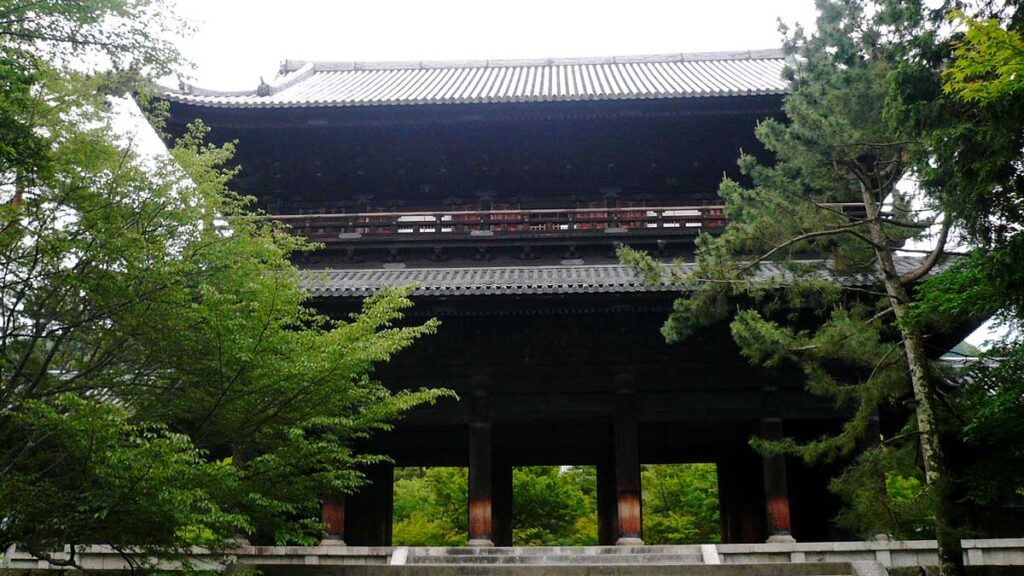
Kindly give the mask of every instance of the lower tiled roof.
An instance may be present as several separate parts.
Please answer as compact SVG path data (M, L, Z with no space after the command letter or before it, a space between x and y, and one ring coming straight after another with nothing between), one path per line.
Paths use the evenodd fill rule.
M611 265L575 265L370 269L331 269L303 271L303 281L314 297L365 297L384 286L401 286L416 285L413 295L523 295L601 293L674 292L680 290L680 286L670 283L667 273L669 269L666 264L666 278L658 285L648 285L627 266L612 263ZM766 280L784 280L791 273L778 264L766 263L758 267L755 279ZM870 285L877 281L876 276L863 275L834 277L837 282L851 286ZM896 257L896 263L901 273L911 270L921 262L921 258L910 256Z

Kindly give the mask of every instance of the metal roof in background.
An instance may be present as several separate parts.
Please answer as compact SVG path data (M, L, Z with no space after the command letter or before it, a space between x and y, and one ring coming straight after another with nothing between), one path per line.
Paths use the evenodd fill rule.
M666 279L658 285L648 285L627 266L618 264L590 265L574 265L380 269L342 269L302 270L303 283L314 297L328 298L365 297L384 286L398 287L416 285L413 294L424 296L466 296L660 292L678 292L682 288L668 281L669 265L665 265ZM758 266L752 278L756 281L784 281L793 274L782 265L766 262ZM867 286L878 282L878 277L872 274L848 275L836 275L823 268L820 274L845 286ZM898 270L901 274L916 268L925 258L915 256L899 256L894 259ZM819 260L808 264L821 264Z
M390 62L358 63L284 61L278 78L251 91L221 92L202 89L185 84L164 94L169 100L201 106L239 108L337 107L355 106L620 100L783 94L788 86L781 75L785 63L780 50L601 58L435 62Z

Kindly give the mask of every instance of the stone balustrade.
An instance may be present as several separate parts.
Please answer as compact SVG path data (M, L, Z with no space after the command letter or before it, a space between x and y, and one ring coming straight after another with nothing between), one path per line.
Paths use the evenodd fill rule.
M713 544L700 546L700 565L722 564L727 565L874 563L885 568L932 566L937 563L936 541L891 541L736 544ZM314 574L337 574L339 567L405 565L411 558L461 554L468 549L438 549L394 547L334 546L243 546L217 554L195 549L188 562L191 568L217 571L249 566L261 568L264 572L278 572ZM962 541L967 566L1024 566L1024 538L1009 539L971 539ZM120 571L133 568L122 554L108 546L83 546L76 551L75 562L87 571ZM7 550L0 559L0 572L66 570L66 566L55 565L13 548ZM588 557L615 552L621 557L621 547L563 547L522 549L523 554L535 555L546 550L563 565L570 564L575 556ZM634 552L639 555L672 554L675 547L689 555L694 555L695 546L645 546ZM183 569L186 565L180 561L159 560L137 561L137 567L172 571ZM51 555L55 561L67 561L70 556L70 547ZM492 548L476 554L501 551L503 555L516 555L515 549Z

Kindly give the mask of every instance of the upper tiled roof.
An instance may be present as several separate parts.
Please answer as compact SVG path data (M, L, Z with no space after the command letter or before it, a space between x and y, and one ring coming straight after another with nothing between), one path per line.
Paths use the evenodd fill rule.
M788 85L781 77L784 64L781 50L764 50L729 53L707 53L603 58L437 62L391 62L357 63L284 61L278 78L251 91L221 92L202 89L183 84L180 89L165 91L165 97L178 102L215 107L254 108L520 102L642 99L782 94Z
M626 265L608 265L510 266L492 267L373 269L335 269L303 271L304 283L314 297L365 297L384 286L398 287L416 285L413 294L433 296L448 295L505 295L655 292L677 292L681 287L668 282L666 265L666 280L658 285L647 285ZM792 274L779 264L765 262L759 265L754 276L755 280L784 280ZM833 276L836 282L849 286L867 286L878 281L871 273L853 276ZM913 256L899 256L894 259L900 274L912 270L922 262L924 258ZM823 270L822 275L832 276Z

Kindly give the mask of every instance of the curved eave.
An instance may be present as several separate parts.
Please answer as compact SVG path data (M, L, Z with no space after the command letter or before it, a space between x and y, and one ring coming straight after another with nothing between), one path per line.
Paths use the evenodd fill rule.
M253 101L241 102L224 99L165 92L162 97L172 102L206 108L243 109L295 109L318 108L347 108L407 106L435 106L469 104L515 104L569 102L589 102L709 99L729 97L781 96L785 94L785 90L753 90L747 91L655 94L615 95L592 97L571 95L566 96L496 98L462 98L405 100L401 99L366 101L328 100ZM251 96L254 100L261 97Z

